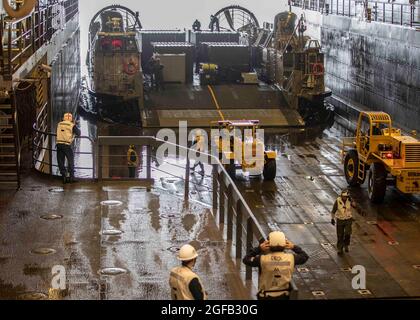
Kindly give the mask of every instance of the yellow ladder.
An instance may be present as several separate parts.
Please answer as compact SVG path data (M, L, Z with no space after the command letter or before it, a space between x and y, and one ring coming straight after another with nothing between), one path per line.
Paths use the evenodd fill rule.
M363 181L365 177L365 162L364 162L359 159L358 174L358 179L361 181Z

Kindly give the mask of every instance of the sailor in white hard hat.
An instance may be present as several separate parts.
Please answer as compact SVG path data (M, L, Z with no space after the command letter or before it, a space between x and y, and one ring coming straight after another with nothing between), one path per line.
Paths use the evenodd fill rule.
M305 251L288 240L283 232L278 231L270 233L268 240L262 241L259 247L253 249L247 254L243 260L245 265L259 268L259 290L257 296L259 300L288 300L290 295L291 283L295 265L303 265L309 258ZM287 253L286 250L292 250L294 253Z
M182 265L173 269L170 274L169 284L171 289L171 296L172 300L207 300L207 294L204 289L204 287L198 275L192 271L197 261L198 254L193 246L189 245L185 245L179 250L178 258L182 263Z
M332 225L337 227L337 251L339 255L343 255L343 249L348 253L351 240L352 228L353 220L353 208L356 208L356 204L352 200L348 190L343 190L342 192L335 202L331 214L332 214L331 223Z
M79 128L75 124L73 120L73 115L70 113L65 113L63 119L63 121L58 124L57 129L56 147L57 149L57 160L60 173L63 179L63 183L72 182L77 182L74 178L74 155L73 151L72 146L75 136L80 136L81 133ZM68 170L65 166L65 161L67 158ZM69 178L67 177L67 173L69 174Z

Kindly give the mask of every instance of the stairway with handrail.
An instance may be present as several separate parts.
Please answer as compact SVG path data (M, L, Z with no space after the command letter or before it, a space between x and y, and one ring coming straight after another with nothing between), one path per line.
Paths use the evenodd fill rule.
M13 188L20 189L20 176L19 172L20 164L20 151L18 135L18 130L16 120L16 109L14 105L12 97L8 97L0 100L0 187Z

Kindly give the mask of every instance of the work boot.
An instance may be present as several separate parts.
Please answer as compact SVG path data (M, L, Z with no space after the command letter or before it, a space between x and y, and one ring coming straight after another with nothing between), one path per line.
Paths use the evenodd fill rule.
M78 183L79 181L74 178L75 177L70 177L69 179L69 183Z
M67 177L64 175L62 176L63 184L67 184L68 180L67 182Z
M349 247L347 245L345 248L345 252L348 253L349 253Z

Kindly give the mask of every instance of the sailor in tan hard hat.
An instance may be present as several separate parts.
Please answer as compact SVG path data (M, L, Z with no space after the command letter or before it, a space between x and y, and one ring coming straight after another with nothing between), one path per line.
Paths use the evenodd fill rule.
M196 263L198 255L194 247L190 245L185 245L179 250L178 258L182 263L182 265L173 269L170 274L169 284L170 284L172 300L207 300L207 296L199 276L192 271Z
M349 248L351 241L353 218L353 208L356 208L356 204L352 200L348 191L344 190L338 198L334 204L331 214L331 224L337 228L337 251L339 255L343 255L343 249L347 252L349 252Z
M72 182L77 182L74 178L74 155L73 151L72 146L75 136L80 136L81 133L79 128L75 124L73 121L73 115L70 113L66 113L63 118L63 121L58 124L57 129L56 147L57 149L57 160L60 173L63 179L63 183ZM68 169L66 168L65 163L66 158L68 165ZM67 173L69 173L69 178L67 177Z
M129 172L129 178L133 179L136 178L136 173L137 169L139 166L139 157L135 149L135 147L134 145L130 145L128 150L127 153L127 161Z
M247 254L243 260L245 265L259 268L259 285L258 300L288 300L290 295L290 284L291 283L295 265L305 264L309 257L302 249L286 239L284 232L271 232L267 241L262 241L259 247L253 249ZM286 250L290 250L294 253L287 253Z

